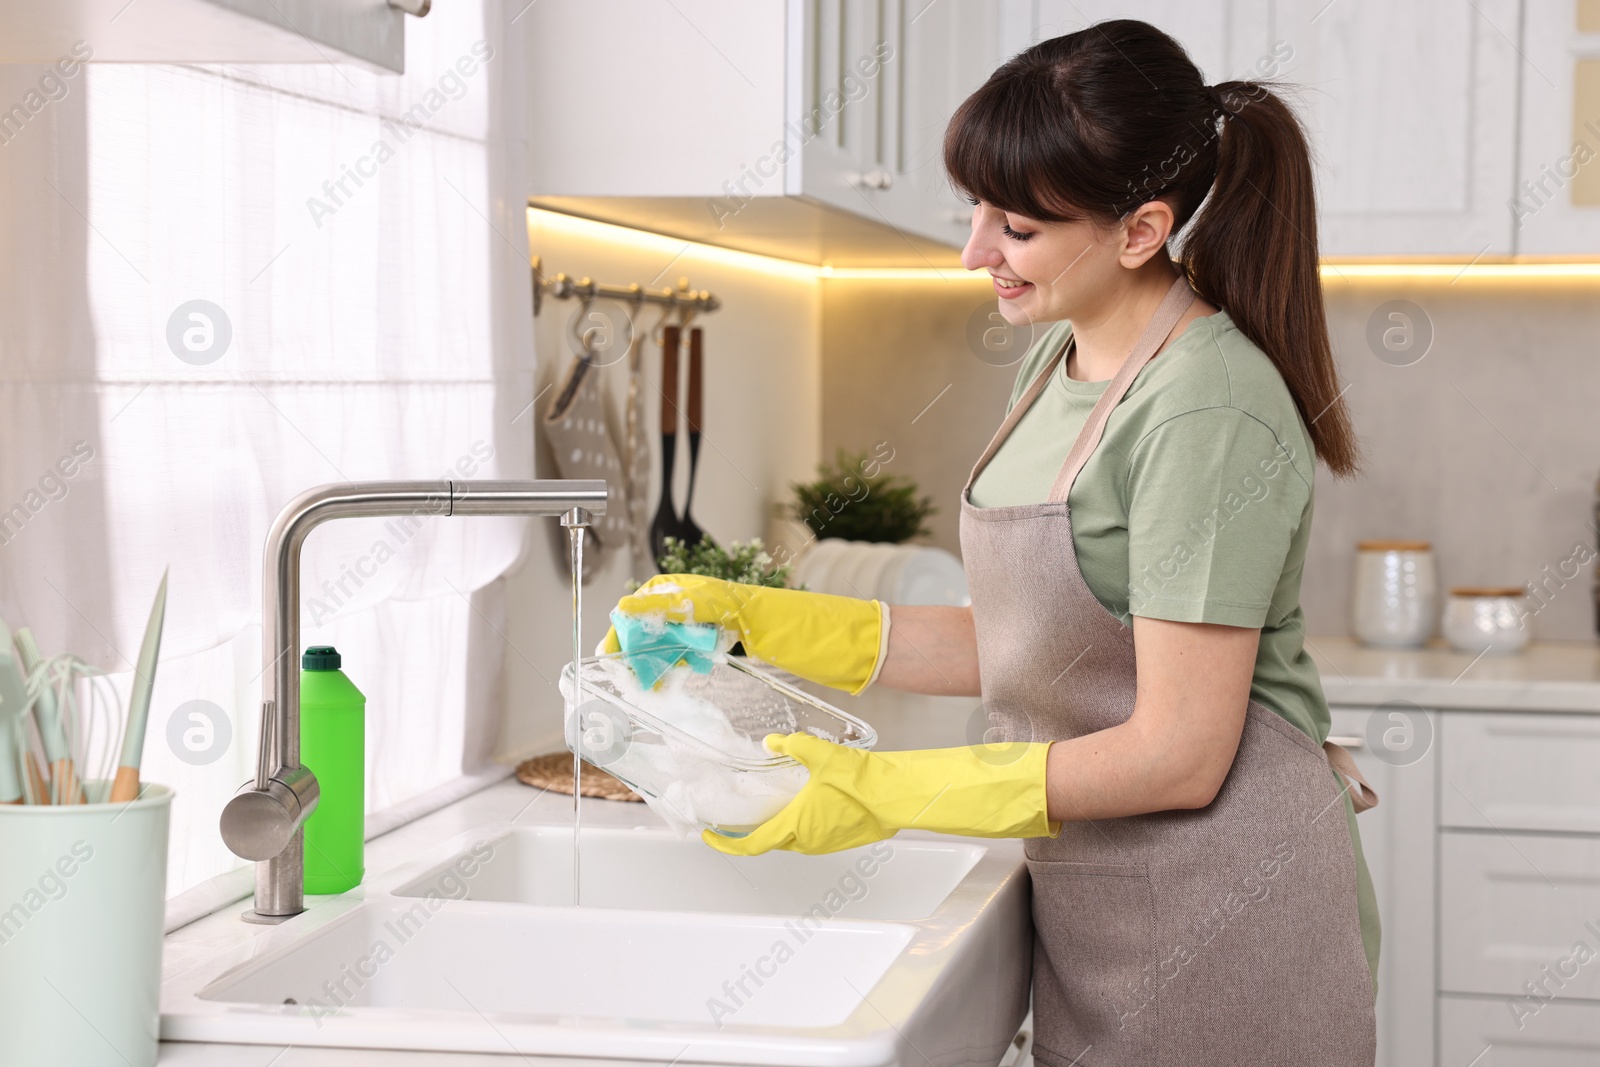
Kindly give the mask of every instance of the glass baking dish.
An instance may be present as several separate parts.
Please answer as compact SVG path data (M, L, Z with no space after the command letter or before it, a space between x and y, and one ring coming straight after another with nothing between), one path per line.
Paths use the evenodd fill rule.
M681 664L668 671L652 690L641 690L622 652L583 659L583 705L574 709L574 666L568 662L561 675L568 749L626 783L672 826L684 832L705 828L740 837L776 814L804 786L808 771L793 758L769 753L761 743L766 734L804 732L850 747L870 749L878 739L872 726L797 689L739 657L714 653L712 671L703 674Z

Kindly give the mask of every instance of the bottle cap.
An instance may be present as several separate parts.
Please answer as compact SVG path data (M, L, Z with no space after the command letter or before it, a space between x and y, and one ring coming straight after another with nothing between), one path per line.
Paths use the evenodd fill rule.
M302 658L302 669L307 670L322 671L337 670L342 666L342 658L335 648L331 646L312 646L305 649Z

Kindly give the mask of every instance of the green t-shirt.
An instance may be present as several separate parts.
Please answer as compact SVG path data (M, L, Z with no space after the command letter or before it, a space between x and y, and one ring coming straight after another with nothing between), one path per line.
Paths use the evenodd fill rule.
M1251 695L1321 744L1332 722L1314 663L1305 650L1299 587L1311 528L1314 451L1293 399L1273 363L1221 312L1195 321L1142 369L1110 416L1102 441L1069 491L1074 543L1084 580L1101 604L1130 626L1133 616L1258 628L1262 630ZM970 501L979 508L1043 503L1078 432L1109 382L1069 379L1062 359L1041 393L973 485ZM1045 329L1024 358L1009 405L1013 406L1070 336L1071 325L1060 321Z
M1196 320L1142 369L1110 416L1101 442L1068 492L1074 545L1085 582L1098 601L1128 626L1134 616L1261 628L1250 696L1322 744L1332 721L1317 669L1304 647L1304 622L1298 596L1313 512L1314 450L1293 398L1271 360L1221 312ZM969 499L978 508L1043 503L1076 437L1109 381L1082 382L1066 376L1063 358L1036 400L973 484ZM1358 903L1364 948L1376 983L1380 921L1349 798L1344 802L1358 867ZM1016 380L1008 411L1071 336L1069 322L1048 326L1028 350Z

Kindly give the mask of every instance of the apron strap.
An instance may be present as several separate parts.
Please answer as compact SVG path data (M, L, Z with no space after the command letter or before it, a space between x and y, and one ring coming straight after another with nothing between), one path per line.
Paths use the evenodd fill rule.
M1028 388L1013 406L972 469L962 493L964 498L980 473L996 453L1015 426L1035 401L1064 355L1072 349L1074 340L1070 337L1036 376Z
M1145 330L1095 405L1067 456L1047 499L1052 502L1065 501L1077 476L1099 444L1113 408L1122 400L1138 373L1161 348L1197 296L1181 271L1149 322Z
M1350 794L1354 810L1358 814L1377 806L1379 802L1378 795L1359 770L1353 758L1345 748L1331 741L1326 741L1323 747L1329 764L1337 774L1344 778L1351 788Z

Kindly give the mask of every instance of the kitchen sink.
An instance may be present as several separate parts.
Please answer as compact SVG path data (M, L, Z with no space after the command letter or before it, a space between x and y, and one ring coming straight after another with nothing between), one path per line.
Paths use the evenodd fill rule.
M163 1040L537 1055L701 1064L792 1065L796 1067L926 1067L999 1061L1026 1012L1032 947L1027 880L1019 844L910 834L863 848L816 858L786 852L734 859L657 826L586 826L581 837L582 907L572 906L572 830L548 820L536 825L487 824L371 877L361 888L340 896L308 898L308 910L276 927L251 927L244 941L226 933L204 954L190 944L169 964L161 992ZM235 916L204 919L192 939L236 923Z
M897 841L820 857L777 850L757 857L732 858L707 847L697 838L681 839L669 830L641 829L590 829L582 832L580 901L587 908L796 916L822 910L823 918L906 920L930 916L983 856L984 848L959 842ZM402 897L425 897L429 892L449 898L543 905L568 905L572 897L573 835L569 828L545 826L514 829L492 840L477 842L395 890Z

